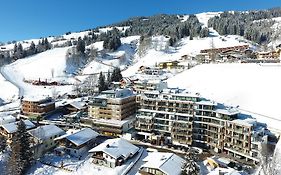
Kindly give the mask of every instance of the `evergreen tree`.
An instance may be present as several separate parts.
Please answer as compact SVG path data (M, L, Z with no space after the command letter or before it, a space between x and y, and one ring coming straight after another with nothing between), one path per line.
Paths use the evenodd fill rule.
M7 147L6 138L4 136L0 135L0 152L3 152L6 148Z
M209 29L207 27L203 27L205 28L201 28L203 29L201 30L199 35L201 38L206 37L208 37L209 33Z
M51 46L47 38L45 38L44 40L43 38L44 44L43 43L44 47L45 51L51 49Z
M200 171L200 169L196 162L197 158L197 154L195 154L195 153L191 151L188 156L187 154L185 157L185 162L183 166L182 167L182 173L180 174L185 175L199 175Z
M111 76L111 81L114 82L120 82L121 81L123 77L122 76L121 71L119 67L116 67L116 69L115 67Z
M110 85L112 81L111 78L110 70L108 70L107 75L107 87L109 88Z
M80 38L79 36L78 41L76 46L77 52L84 54L85 52L85 41L81 39L81 36Z
M21 120L20 120L17 127L17 130L14 135L12 139L11 148L11 154L8 161L8 173L10 174L17 175L21 175L25 173L29 167L31 162L32 155L31 154L30 147L29 136L27 132L25 123Z
M36 47L33 41L32 41L30 45L29 49L33 55L34 54L36 53Z
M14 48L13 52L14 50L14 57L15 59L19 59L25 57L25 53L23 49L22 45L20 42L19 44L15 43Z
M105 90L107 90L106 82L105 81L105 77L101 71L100 73L98 82L98 86L99 92L101 92Z

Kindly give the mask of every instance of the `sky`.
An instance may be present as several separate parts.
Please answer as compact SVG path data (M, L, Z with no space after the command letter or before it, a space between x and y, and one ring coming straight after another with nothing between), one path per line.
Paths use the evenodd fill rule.
M210 11L220 11L237 10L241 11L248 10L266 9L274 7L281 7L281 0L97 0L45 0L41 1L37 0L11 0L1 4L0 17L2 21L0 28L0 41L5 42L15 40L21 40L60 35L70 31L75 32L117 22L136 16L148 16L158 14L191 14Z

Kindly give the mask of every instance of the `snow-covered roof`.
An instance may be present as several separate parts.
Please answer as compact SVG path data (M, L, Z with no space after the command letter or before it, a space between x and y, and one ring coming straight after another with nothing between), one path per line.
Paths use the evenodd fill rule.
M93 122L96 123L107 125L112 126L116 126L121 127L125 124L131 121L132 120L134 119L131 117L128 118L123 120L107 119L93 119Z
M257 124L257 120L252 118L249 118L245 119L238 119L231 121L237 124L244 125L245 127L245 125L250 127Z
M90 153L97 152L103 152L107 154L116 159L122 156L125 158L129 157L130 155L134 155L139 149L138 147L121 138L117 138L115 139L111 139L107 140L99 145L95 147L89 151Z
M79 146L97 137L99 134L93 130L89 128L83 128L83 129L74 133L68 134L66 134L54 140L60 140L65 138L77 146Z
M149 155L142 161L147 162L141 167L145 167L157 169L161 170L162 172L168 175L180 175L181 173L181 169L183 162L184 164L184 159L180 157L173 153L154 152L153 153L149 153Z
M52 99L51 98L51 97L37 96L26 96L21 100L26 101L35 102L39 102L47 100L47 101Z
M43 140L48 139L53 136L57 135L58 136L65 134L65 131L64 131L55 125L53 124L49 125L40 126L36 128L29 131L28 130L29 134L30 134L34 137L40 140Z
M3 128L9 133L13 133L17 131L17 128L19 121L17 122L15 122L2 125ZM35 126L32 122L28 120L24 120L25 126L26 124L26 129L30 129L35 127Z
M6 115L8 116L0 116L0 123L1 125L9 123L17 121L16 120L16 118L15 117L11 115Z
M212 101L204 100L201 101L195 103L201 105L217 106L216 105L218 104Z
M104 98L102 99L112 98L121 99L126 98L130 96L134 96L133 91L127 88L123 89L121 89L109 90L103 91L102 90L101 95L100 95L95 98Z
M228 115L235 115L240 113L238 109L236 108L226 108L222 109L217 109L215 110L217 114L218 113Z
M79 110L84 109L86 104L85 102L74 101L72 102L71 102L68 104Z

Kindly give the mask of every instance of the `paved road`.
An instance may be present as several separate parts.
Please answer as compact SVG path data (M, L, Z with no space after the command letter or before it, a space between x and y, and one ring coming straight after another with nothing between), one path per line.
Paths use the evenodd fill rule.
M4 67L3 65L0 69L0 72L3 77L8 81L18 88L19 90L19 97L22 97L24 94L24 89L18 85L16 81L15 81L11 78L10 78L8 74L6 74L5 70L4 72Z
M130 170L127 174L128 175L135 175L137 174L140 167L144 164L143 160L148 154L148 153L145 148L140 158L139 159Z

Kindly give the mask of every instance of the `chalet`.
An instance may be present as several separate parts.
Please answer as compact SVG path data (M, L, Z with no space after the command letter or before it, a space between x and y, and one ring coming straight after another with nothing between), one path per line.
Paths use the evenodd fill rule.
M167 153L156 152L152 153L148 153L150 154L143 160L145 162L141 167L138 172L142 175L148 175L152 174L163 175L181 175L182 171L182 167L184 163L184 159L180 157L173 153Z
M148 75L162 75L166 72L160 68L156 67L142 67L144 68L140 68L140 73Z
M281 53L281 49L279 49L275 50L266 52L258 52L257 55L257 59L277 59L279 58Z
M221 53L227 51L238 51L243 52L248 49L249 49L249 45L241 45L237 46L233 46L229 47L217 48L204 49L199 52L201 53Z
M51 149L57 146L57 141L56 143L55 139L65 134L65 131L64 131L55 125L51 124L52 125L48 125L40 126L34 129L28 131L31 137L30 136L31 144L31 148L35 159L39 158L45 153Z
M5 137L6 137L8 145L10 145L15 132L17 131L17 128L19 121L11 123L9 123L5 124L0 126L0 134L4 136ZM35 128L35 126L32 122L28 120L24 120L25 126L26 124L26 129L29 130Z
M196 60L198 60L202 63L210 63L211 62L211 58L209 53L200 53L196 55Z
M84 129L77 131L73 133L69 133L55 139L56 142L57 140L59 144L59 148L56 148L57 153L66 153L76 157L80 157L83 153L87 152L92 145L93 145L96 138L99 134L93 130L89 128L84 128Z
M86 102L77 101L73 101L73 102L68 103L64 106L64 110L65 109L67 113L70 113L82 111L86 111L87 109L87 107Z
M115 139L111 139L107 140L99 145L90 150L89 152L92 153L92 159L94 164L96 164L112 168L123 165L125 162L133 157L138 153L139 149L138 147L121 138L117 138Z

